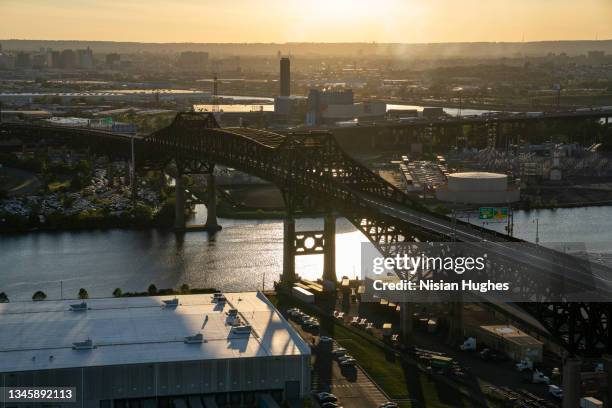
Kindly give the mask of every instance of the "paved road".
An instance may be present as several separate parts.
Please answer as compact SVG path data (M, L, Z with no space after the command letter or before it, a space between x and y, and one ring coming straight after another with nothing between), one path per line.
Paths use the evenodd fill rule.
M372 380L368 377L360 367L354 367L346 369L340 367L336 360L332 358L331 351L333 346L329 344L322 344L318 342L319 337L305 331L296 323L288 319L294 328L312 346L312 361L313 367L311 388L315 392L330 392L336 395L339 400L338 404L346 408L371 408L376 407L389 400Z

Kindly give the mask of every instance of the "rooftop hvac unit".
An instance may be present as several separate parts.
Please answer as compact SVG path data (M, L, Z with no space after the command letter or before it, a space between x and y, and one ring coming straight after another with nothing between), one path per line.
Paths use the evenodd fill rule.
M86 302L82 302L78 304L74 304L70 305L70 310L73 311L85 311L88 309L87 304Z
M187 344L199 344L205 342L203 338L203 337L202 333L197 333L197 334L190 336L188 336L184 338L184 342Z
M164 305L167 307L176 307L179 305L179 301L178 298L173 298L175 299L167 300L163 300Z
M78 342L74 342L72 348L75 350L85 350L92 349L94 348L93 343L94 342L90 339L85 340L87 341Z
M249 325L239 325L241 326L236 326L232 327L231 332L232 333L236 335L248 335L252 332L252 327Z

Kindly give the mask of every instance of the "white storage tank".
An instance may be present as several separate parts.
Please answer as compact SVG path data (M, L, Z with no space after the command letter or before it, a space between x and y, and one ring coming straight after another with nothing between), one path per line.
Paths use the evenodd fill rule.
M460 203L488 204L507 203L518 201L520 197L520 191L518 187L512 186L508 186L508 177L504 174L485 172L460 172L458 173L452 173L447 176L447 183L436 188L436 198L441 201Z

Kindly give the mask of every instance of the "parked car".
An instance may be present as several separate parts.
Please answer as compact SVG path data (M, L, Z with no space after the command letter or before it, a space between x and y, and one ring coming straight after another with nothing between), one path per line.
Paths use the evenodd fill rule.
M335 403L339 400L338 399L335 395L331 394L318 399L320 403L326 403L331 402Z
M561 399L563 398L563 389L555 385L549 385L548 390L551 395L556 398Z
M348 359L353 359L353 357L348 354L346 354L338 357L338 361L341 362Z
M326 336L321 336L320 338L320 342L323 343L329 343L333 342L333 338Z
M315 394L316 397L319 401L324 398L330 396L335 397L335 395L331 393L327 392L320 392Z

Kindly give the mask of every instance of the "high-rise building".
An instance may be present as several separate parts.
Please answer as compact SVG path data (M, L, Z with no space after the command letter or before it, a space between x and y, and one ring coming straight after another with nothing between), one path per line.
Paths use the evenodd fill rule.
M89 69L93 68L93 54L92 50L88 47L87 49L81 49L77 50L77 61L78 67L86 69Z
M280 59L280 96L291 96L290 83L290 59L286 57Z
M47 65L47 61L46 54L42 53L38 54L33 54L31 58L32 68L37 69L42 69L46 67Z
M18 52L16 58L15 63L15 67L19 69L23 69L32 67L31 66L31 57L29 53L23 52Z
M61 68L66 69L72 69L76 67L76 56L75 52L71 49L66 49L61 52L61 58L60 60Z
M61 52L59 51L50 51L50 53L48 53L48 58L50 58L50 64L48 60L48 65L53 68L57 69L62 68L62 63Z
M14 69L15 67L15 58L12 54L4 53L0 52L0 69Z

